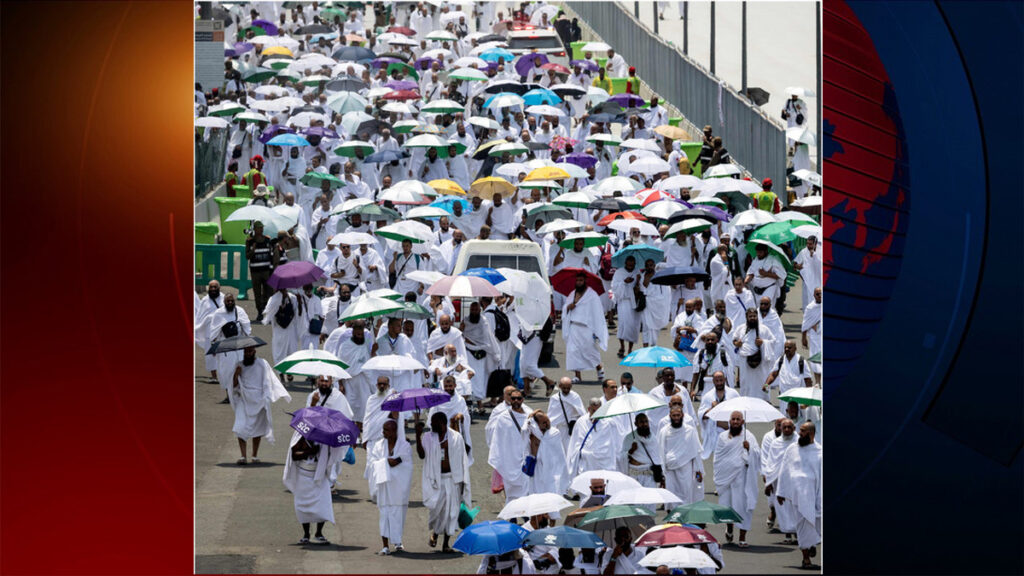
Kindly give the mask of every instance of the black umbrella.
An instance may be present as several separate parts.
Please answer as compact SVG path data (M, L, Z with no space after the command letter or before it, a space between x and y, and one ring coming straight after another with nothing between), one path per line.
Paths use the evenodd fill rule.
M357 126L356 134L361 134L365 132L371 134L376 134L383 128L391 129L392 127L390 123L374 118L373 119L365 120Z
M588 209L593 210L602 210L614 212L630 210L632 206L621 200L616 198L600 198L593 201L588 205Z
M521 96L529 90L526 86L518 82L507 80L504 80L493 83L486 87L484 91L489 94L496 94L504 92L514 93Z
M591 109L591 114L611 114L615 115L624 113L625 112L624 108L617 103L609 100L601 103L595 106Z
M745 92L746 96L758 106L762 106L768 102L770 98L770 94L766 91L760 88L754 87L749 87Z
M696 208L692 208L679 211L671 215L668 221L670 225L686 219L697 218L706 220L714 224L720 220L715 215L707 211Z
M626 114L619 114L600 113L596 114L591 114L588 119L592 122L597 123L614 123L623 124L627 122Z
M549 88L558 95L563 97L568 96L584 96L587 92L585 88L572 85L561 85L563 86Z
M212 354L223 353L241 350L250 347L265 346L266 342L259 338L254 336L242 335L227 338L213 343L206 354Z
M404 53L396 52L389 52L381 54L376 57L383 58L394 58L400 60L407 63L412 55Z
M366 83L359 78L354 76L345 75L331 80L325 85L327 90L332 91L344 91L357 92L367 87Z
M693 278L698 282L702 282L709 279L710 275L700 268L696 266L677 266L666 268L656 273L651 281L655 284L670 286L680 285L688 278Z
M489 42L504 42L508 40L504 35L498 34L490 34L482 37L478 39L478 44L481 44Z
M365 157L364 163L384 163L407 158L411 155L406 150L382 150Z
M308 112L320 114L324 114L328 116L332 115L322 107L317 105L312 105L308 104L301 107L295 108L292 112L292 116L304 112Z
M534 151L539 151L551 149L549 143L541 142L531 141L524 144L529 150Z
M332 27L322 24L313 24L309 25L303 26L295 30L295 34L302 35L310 35L331 33L334 29Z
M332 56L335 60L344 61L355 61L374 60L377 56L373 51L367 48L359 46L353 46L349 45L340 47L333 52Z

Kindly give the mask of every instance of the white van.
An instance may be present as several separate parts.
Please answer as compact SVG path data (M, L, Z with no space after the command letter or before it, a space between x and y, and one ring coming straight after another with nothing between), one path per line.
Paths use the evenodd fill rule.
M468 269L484 267L495 268L510 268L527 272L534 272L540 275L545 281L549 282L545 260L541 247L536 243L528 240L515 239L511 240L469 240L465 242L456 261L453 271L453 275L457 275Z

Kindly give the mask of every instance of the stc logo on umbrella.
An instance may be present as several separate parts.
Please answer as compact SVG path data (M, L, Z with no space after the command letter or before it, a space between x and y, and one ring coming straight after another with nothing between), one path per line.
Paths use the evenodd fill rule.
M337 441L341 444L343 445L350 442L351 438L351 436L347 434L342 434L337 436Z
M299 432L303 434L307 434L311 432L311 426L305 421L301 421L294 426Z

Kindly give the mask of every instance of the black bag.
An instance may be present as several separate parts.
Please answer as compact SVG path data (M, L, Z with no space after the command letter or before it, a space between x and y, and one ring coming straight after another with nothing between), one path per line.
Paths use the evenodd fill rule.
M804 122L805 118L803 114L802 113L798 113L796 117L796 121L797 125L802 125Z
M282 328L287 328L291 323L295 315L295 310L290 298L288 298L285 305L280 307L277 311L274 316L276 323Z
M395 272L389 272L389 287L393 289L397 283L398 276L402 273L407 265L409 260L406 260L402 267ZM418 267L420 259L418 254L413 255Z
M656 464L651 465L651 470L653 474L653 478L655 483L659 484L664 481L664 477L662 467L663 466Z
M508 370L501 369L493 371L489 376L487 382L486 393L487 397L492 398L497 398L503 396L504 388L512 383L512 373Z
M762 360L762 352L759 346L757 350L754 354L746 357L747 364L751 368L757 368L761 364ZM755 334L755 338L758 337L758 332L756 329Z
M634 295L636 302L636 304L634 309L637 313L643 311L646 307L647 303L646 294L639 290L638 286L634 286Z
M500 342L508 341L511 335L511 329L508 317L504 312L496 308L488 310L492 315L495 321L495 337Z
M235 316L235 320L232 322L224 324L221 329L221 334L226 338L236 337L239 333L239 329L237 321L237 307L234 312Z
M321 334L322 329L323 325L323 318L317 317L310 320L308 329L308 333L313 335L317 335Z
M481 360L487 356L486 350L472 350L466 349L476 360Z
M546 343L550 338L554 331L554 324L553 320L550 315L537 335L540 339Z

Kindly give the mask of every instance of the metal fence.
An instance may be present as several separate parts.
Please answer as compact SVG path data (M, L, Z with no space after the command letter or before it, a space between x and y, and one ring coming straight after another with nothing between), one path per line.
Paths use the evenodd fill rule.
M564 2L566 12L572 11L631 65L636 67L637 73L659 97L671 104L692 124L699 127L710 124L736 162L758 179L769 177L776 183L775 190L781 200L786 203L785 184L786 180L787 148L784 126L772 120L764 113L665 40L655 35L616 2Z
M228 130L203 128L197 131L194 160L195 164L195 198L201 197L215 187L223 180L225 173L225 160L228 138ZM241 161L239 168L244 172Z

